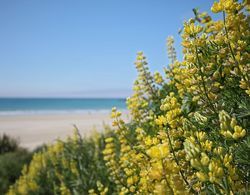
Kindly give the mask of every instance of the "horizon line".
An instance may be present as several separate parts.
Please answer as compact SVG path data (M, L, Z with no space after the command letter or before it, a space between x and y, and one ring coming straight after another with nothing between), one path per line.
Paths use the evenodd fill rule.
M59 96L0 96L0 99L7 98L11 99L11 98L15 99L13 98L21 98L19 99L26 98L40 99L44 98L45 100L46 98L49 99L49 98L52 99L126 99L129 97L118 97L120 96L116 97L94 97L96 96L90 97L92 96L88 97L75 97Z

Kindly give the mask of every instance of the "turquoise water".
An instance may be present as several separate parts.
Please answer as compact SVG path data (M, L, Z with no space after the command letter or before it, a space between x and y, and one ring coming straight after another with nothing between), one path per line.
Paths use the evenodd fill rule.
M53 113L60 113L83 112L102 111L104 112L111 111L112 107L116 107L122 110L126 109L126 99L117 99L113 98L108 99L94 98L0 98L0 115L27 114Z

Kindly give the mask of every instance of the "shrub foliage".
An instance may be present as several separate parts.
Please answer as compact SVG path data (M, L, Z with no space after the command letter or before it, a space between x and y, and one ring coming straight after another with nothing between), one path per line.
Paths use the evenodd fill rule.
M0 136L0 155L1 155L8 152L13 152L17 150L18 150L19 144L18 140L12 138L5 134L4 134Z
M23 168L24 164L29 163L32 157L32 153L31 153L24 149L19 146L18 141L18 140L12 138L7 135L3 134L0 138L0 194L5 194L8 190L9 186L14 184L21 174L22 166Z
M139 51L135 64L138 71L138 77L134 85L134 93L127 101L131 117L130 123L126 123L122 120L121 113L114 109L112 111L114 134L105 134L105 145L102 138L98 138L99 144L89 141L80 142L81 138L71 139L67 142L59 142L45 151L36 155L28 168L24 168L23 175L15 185L10 189L9 194L42 193L41 190L48 189L50 193L73 194L118 194L245 194L249 193L250 166L249 162L250 140L249 134L250 126L250 58L250 32L249 1L220 0L219 2L215 2L211 8L212 12L221 14L222 19L215 21L207 14L194 10L195 17L184 23L182 31L183 61L177 61L173 38L168 38L168 52L171 63L164 71L164 77L158 72L151 74L144 54Z

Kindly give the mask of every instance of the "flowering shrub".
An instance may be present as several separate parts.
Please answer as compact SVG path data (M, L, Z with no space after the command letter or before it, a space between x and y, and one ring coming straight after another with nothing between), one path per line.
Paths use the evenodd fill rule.
M97 190L101 185L105 185L105 189L107 192L113 190L114 184L107 179L108 175L104 162L102 152L104 145L104 135L97 134L91 138L82 139L77 129L75 129L73 136L68 138L65 142L58 140L55 144L48 146L42 151L35 154L29 166L23 166L22 175L16 183L16 184L10 187L8 194L18 194L22 195L31 194L37 195L38 194L60 194L64 195L75 194L86 194L90 188ZM106 133L109 137L112 133Z
M125 124L120 118L121 114L114 109L112 115L120 148L118 155L117 154L113 138L106 139L106 147L103 152L105 156L106 164L110 172L110 177L117 185L118 191L122 194L194 194L198 193L213 194L232 194L249 191L249 165L250 160L249 156L250 102L250 73L249 48L250 38L249 17L248 13L249 9L247 1L241 2L230 0L223 0L215 2L211 10L216 13L222 13L223 20L213 21L209 15L194 10L195 17L184 24L182 35L182 40L184 58L182 62L177 61L172 38L168 38L168 51L171 62L169 68L165 70L165 78L157 72L152 76L148 70L146 58L142 52L138 53L135 64L139 74L138 78L135 83L133 96L128 99L128 105L132 118L132 127ZM239 160L245 155L245 161Z
M112 114L114 131L112 135L105 134L105 148L101 151L103 158L96 158L102 162L102 170L96 169L93 175L105 174L105 180L101 176L87 179L83 176L78 176L86 172L80 169L85 160L78 161L71 157L65 162L65 154L60 152L53 153L54 149L61 151L67 148L74 148L74 144L56 144L42 154L35 156L28 170L10 190L9 194L21 193L22 187L36 190L41 189L42 181L57 193L68 194L86 193L93 194L221 194L237 194L249 192L250 165L250 139L249 135L250 125L250 63L249 58L250 28L249 5L248 1L221 0L214 3L211 10L216 13L222 13L223 20L214 21L208 14L194 10L195 17L184 24L182 35L182 42L184 59L180 63L176 58L176 53L173 46L174 42L172 38L168 38L168 53L171 60L169 67L164 70L164 77L158 72L152 75L149 70L146 59L143 53L139 51L135 64L139 74L134 86L134 93L127 101L129 111L130 110L131 120L128 124L123 121L120 113L114 107ZM46 178L58 178L44 181L38 171L41 167L50 168L46 173ZM72 156L82 155L84 148L71 151ZM81 182L92 179L93 184L84 186ZM41 181L34 183L25 177L34 178ZM54 166L47 166L48 161Z

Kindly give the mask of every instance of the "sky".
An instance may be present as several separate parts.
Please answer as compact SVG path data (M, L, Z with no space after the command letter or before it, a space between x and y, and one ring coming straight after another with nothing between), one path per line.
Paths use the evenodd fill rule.
M181 39L178 31L182 26L183 22L193 16L192 8L199 8L203 11L209 11L213 0L95 0L0 0L0 97L126 97L130 95L133 83L136 78L136 72L134 64L137 51L143 51L147 57L150 68L153 72L157 70L161 71L168 63L166 51L166 36L174 36L177 54L181 60Z

